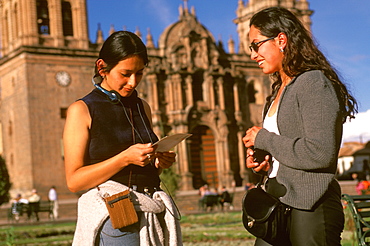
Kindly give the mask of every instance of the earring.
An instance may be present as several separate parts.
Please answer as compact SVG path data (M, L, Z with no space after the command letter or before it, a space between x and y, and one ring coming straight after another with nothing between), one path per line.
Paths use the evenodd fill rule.
M283 53L284 51L282 47L280 47L280 52Z

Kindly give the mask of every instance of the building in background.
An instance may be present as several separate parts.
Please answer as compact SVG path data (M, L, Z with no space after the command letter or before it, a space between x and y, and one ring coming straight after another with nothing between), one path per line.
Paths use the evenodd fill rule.
M359 173L363 173L367 180L370 180L370 140L369 142L365 144L364 148L361 149L353 153L353 164L349 170L346 172L351 173L355 172Z
M212 35L197 18L194 8L188 9L186 4L179 9L179 20L167 27L159 38L156 48L149 31L144 39L151 60L138 89L139 94L149 102L153 111L153 121L155 132L161 137L181 132L188 132L194 135L179 145L176 150L178 154L176 169L181 178L180 190L195 190L205 183L217 188L224 186L229 187L234 184L241 186L253 177L245 167L245 150L241 140L248 127L261 124L261 113L265 98L270 92L270 80L249 57L248 44L249 18L257 11L269 6L282 6L288 8L298 15L309 29L311 11L306 0L251 0L245 3L240 0L236 7L237 15L235 21L240 42L236 45L234 40L229 40L226 50L222 42L217 42ZM98 38L95 44L88 39L86 8L86 0L1 0L0 4L1 30L0 85L0 117L2 154L6 162L13 185L12 194L19 193L35 188L41 193L46 193L51 185L57 185L60 199L74 196L66 187L63 161L62 132L68 105L93 89L89 81L93 74L94 63L103 40L101 30L98 30Z
M62 134L67 108L71 103L91 90L91 84L85 80L93 74L93 65L97 56L96 45L91 45L88 36L85 0L62 1L58 0L2 0L0 5L1 27L0 89L0 118L3 150L2 154L6 162L12 183L12 194L20 193L24 194L34 188L38 190L40 194L47 194L49 188L53 185L60 187L61 197L72 194L66 188L63 158Z
M350 170L354 165L354 153L361 150L362 149L364 149L365 145L364 143L356 142L345 142L347 143L343 143L343 145L340 150L338 156L338 162L337 169L338 167L337 176L340 179L352 179L351 174L351 170ZM362 165L356 168L352 171L355 172L362 171Z

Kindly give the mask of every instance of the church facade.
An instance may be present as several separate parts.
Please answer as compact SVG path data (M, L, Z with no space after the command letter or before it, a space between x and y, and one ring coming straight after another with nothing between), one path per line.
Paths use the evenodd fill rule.
M249 57L248 22L252 14L265 7L279 5L289 8L300 17L309 29L311 12L305 0L289 0L284 1L264 0L245 2L238 0L236 22L240 42L236 44L231 38L225 48L221 41L217 42L197 18L194 8L188 9L186 4L179 9L179 20L166 28L160 36L157 48L149 32L143 39L148 48L150 63L138 88L139 95L150 103L152 110L154 130L159 137L185 132L192 133L191 137L176 147L177 162L174 166L175 171L180 177L180 190L194 190L206 183L215 188L237 186L241 186L251 178L250 171L245 168L245 150L241 140L246 130L253 125L261 125L261 112L265 98L270 92L270 80ZM24 193L34 188L45 193L52 185L56 185L61 196L67 198L73 196L67 189L65 182L62 141L62 132L68 105L93 89L89 81L93 74L94 63L103 40L99 29L97 43L92 43L88 38L85 0L1 0L0 5L1 24L0 97L1 154L5 160L13 184L12 193Z

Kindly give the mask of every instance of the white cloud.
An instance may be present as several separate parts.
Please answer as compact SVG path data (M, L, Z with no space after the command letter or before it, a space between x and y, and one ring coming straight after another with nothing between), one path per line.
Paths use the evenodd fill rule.
M174 14L178 13L173 11L173 7L167 2L167 0L152 0L148 2L148 8L152 14L155 14L156 18L163 24L161 25L167 26L177 20L177 15ZM179 5L181 4L180 2Z
M343 129L343 141L341 142L347 142L354 141L366 143L366 142L370 141L370 110L365 111L367 112L361 112L356 115L356 118L350 121L345 123Z

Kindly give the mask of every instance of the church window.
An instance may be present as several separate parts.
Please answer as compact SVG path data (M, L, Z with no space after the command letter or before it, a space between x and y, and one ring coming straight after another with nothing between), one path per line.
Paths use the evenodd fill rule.
M4 38L5 41L7 42L11 41L9 39L9 22L10 24L8 17L8 11L5 12L5 16L4 20L5 18L4 24L5 30L3 34ZM3 43L2 46L5 46Z
M62 1L62 5L63 31L63 35L66 36L73 36L73 28L72 13L71 6L70 2L64 1Z
M192 90L194 103L198 101L203 101L203 88L202 86L204 81L203 80L203 72L199 71L195 73L194 73L193 77L193 81Z
M13 135L13 125L12 121L9 121L8 128L8 135L11 136Z
M254 103L256 102L256 98L255 96L256 92L254 84L254 81L253 81L249 83L247 88L248 92L248 102L250 103Z
M17 2L14 6L14 17L15 21L14 30L15 35L18 36L19 34L19 25L20 21L18 19L18 7Z
M66 119L67 113L67 108L60 108L60 115L61 119Z
M49 15L48 6L48 2L45 0L37 0L37 14L38 32L40 34L50 34Z

